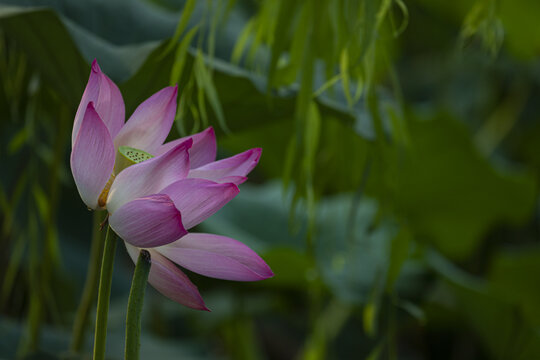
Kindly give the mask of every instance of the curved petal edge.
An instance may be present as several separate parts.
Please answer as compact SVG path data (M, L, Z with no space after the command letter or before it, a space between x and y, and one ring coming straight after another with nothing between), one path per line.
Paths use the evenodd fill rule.
M199 310L210 311L206 306L197 288L183 272L170 261L154 250L150 249L151 263L151 267L148 281L155 289L165 296L176 302L193 309ZM140 249L125 243L126 249L132 259L136 264Z
M98 199L105 186L109 180L114 167L115 155L113 142L108 130L96 111L92 102L90 102L83 117L80 128L71 153L70 163L73 175L77 188L82 199L89 208L94 209L99 208L98 203Z
M272 271L262 258L247 246L237 240L227 237L218 235L201 233L190 233L173 243L154 249L163 255L179 265L191 271L210 277L228 280L241 281L257 281L269 278L274 275Z
M123 205L109 217L109 223L112 229L125 241L135 246L143 248L150 248L171 243L187 234L187 231L183 228L181 215L174 205L173 201L167 195L157 194L133 200Z

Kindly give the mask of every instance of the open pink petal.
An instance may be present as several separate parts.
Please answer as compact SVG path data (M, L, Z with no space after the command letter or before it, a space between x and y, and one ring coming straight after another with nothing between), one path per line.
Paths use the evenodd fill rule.
M188 229L200 223L215 213L239 193L238 187L232 183L226 183L222 184L203 179L184 179L171 184L159 192L167 194L173 201L182 214L182 220L185 228Z
M109 217L109 223L112 229L124 240L134 246L148 248L159 246L171 243L185 235L187 233L182 224L181 214L175 206L173 202L167 195L157 194L133 200L123 205Z
M87 108L81 123L79 131L73 146L70 162L72 171L77 188L82 199L89 208L94 209L98 209L98 199L109 179L114 168L115 154L113 142L111 137L107 128L95 110L92 101L87 106Z
M266 279L274 275L268 265L255 252L245 245L240 242L228 237L211 234L197 233L190 233L176 241L167 245L156 248L155 250L179 265L192 271L210 277L228 280L243 281L254 281Z
M257 164L261 156L262 149L258 148L254 148L244 152L228 158L213 162L207 164L198 168L193 168L193 165L188 175L189 178L200 178L212 180L218 182L225 182L221 180L224 179L228 182L228 178L235 176L238 177L245 177Z
M94 60L91 67L91 71L89 79L78 108L75 117L72 135L72 146L79 131L81 122L89 102L94 102L95 109L109 130L110 135L113 139L120 130L124 123L125 117L125 109L122 96L118 88L101 70L96 60Z
M120 172L116 177L110 190L107 202L107 208L110 213L114 213L122 205L134 199L158 193L170 184L186 177L189 170L189 159L188 150L191 146L191 140L190 139L178 145L160 156L149 159L137 164L132 165Z
M177 102L177 86L165 88L156 93L139 105L114 140L115 146L127 146L143 150L154 155L157 149L165 140L168 135L175 117Z
M162 145L156 150L155 155L159 155L167 151L178 144L190 138L193 140L193 145L189 152L190 156L190 167L193 169L214 161L216 157L217 148L214 128L209 127L205 130L193 135L174 140Z
M210 311L205 305L203 300L196 286L191 282L187 276L170 261L154 250L150 249L151 263L151 267L149 277L149 283L157 290L165 296L185 306L198 310L203 310ZM128 253L136 264L140 249L125 243Z

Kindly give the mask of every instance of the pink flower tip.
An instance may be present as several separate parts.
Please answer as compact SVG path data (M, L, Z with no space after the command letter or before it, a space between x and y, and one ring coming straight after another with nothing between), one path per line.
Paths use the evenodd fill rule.
M262 148L253 148L252 151L252 153L256 154L256 156L253 160L255 163L256 164L258 163L260 158L262 154Z
M96 58L95 58L92 63L91 68L92 72L97 73L101 73L101 69L98 63Z
M259 278L259 279L255 281L261 280L265 280L274 277L275 274L273 272L269 266L261 259L261 261L260 268L256 272Z
M176 84L173 86L168 87L169 91L171 91L171 98L175 98L177 96L178 92L178 85Z
M162 90L164 95L170 97L170 102L176 101L177 96L178 92L178 85L176 84L177 85L167 87Z

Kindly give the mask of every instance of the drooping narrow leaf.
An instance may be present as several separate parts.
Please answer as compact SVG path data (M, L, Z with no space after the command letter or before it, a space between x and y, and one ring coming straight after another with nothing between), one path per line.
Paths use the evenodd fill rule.
M218 122L223 131L230 132L228 128L225 120L225 116L215 87L210 74L207 69L204 60L203 56L201 51L197 51L194 69L197 82L197 86L201 89L203 89L207 99L212 109L218 120Z
M174 34L170 41L168 45L163 52L163 56L167 55L174 48L178 42L181 36L184 32L192 15L196 5L196 0L187 0L185 4L179 21Z

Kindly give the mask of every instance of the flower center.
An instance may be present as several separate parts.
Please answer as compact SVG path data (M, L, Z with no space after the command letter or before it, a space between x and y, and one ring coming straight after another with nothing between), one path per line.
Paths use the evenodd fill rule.
M119 146L115 161L115 165L114 170L105 186L100 195L98 199L98 204L100 208L105 208L107 201L108 195L111 187L115 179L116 175L126 168L132 165L136 164L154 157L154 156L142 150L125 146Z
M154 157L154 156L142 150L126 146L119 146L115 162L115 167L114 172L117 174L124 169L134 164L136 164Z

